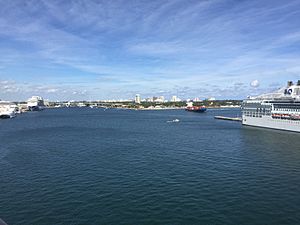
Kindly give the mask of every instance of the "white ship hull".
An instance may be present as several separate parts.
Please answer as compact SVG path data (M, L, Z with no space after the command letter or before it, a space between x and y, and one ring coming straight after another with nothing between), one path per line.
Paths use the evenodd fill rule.
M280 89L276 92L261 95L253 98L249 98L243 101L242 108L242 124L245 125L259 127L282 130L287 131L300 132L300 79L297 84L293 84L293 82L289 81L286 87Z
M29 111L40 111L44 109L46 107L36 105L32 105L27 107Z
M284 120L274 119L270 116L254 117L243 116L242 119L242 124L245 125L258 127L274 129L283 130L287 131L300 132L300 120Z
M8 113L3 112L5 113L0 113L0 118L12 118L16 116L16 114L12 112L6 112Z

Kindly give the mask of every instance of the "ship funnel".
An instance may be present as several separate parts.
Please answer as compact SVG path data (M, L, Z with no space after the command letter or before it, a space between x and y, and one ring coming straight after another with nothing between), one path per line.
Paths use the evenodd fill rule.
M298 80L297 85L300 86L300 80Z
M289 87L293 85L293 82L292 81L288 81L287 86Z

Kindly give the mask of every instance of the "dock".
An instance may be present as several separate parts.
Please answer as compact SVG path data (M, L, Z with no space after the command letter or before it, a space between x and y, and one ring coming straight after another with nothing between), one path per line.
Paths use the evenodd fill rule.
M240 117L232 117L218 116L214 116L215 119L226 120L234 121L241 122L242 122L242 118Z

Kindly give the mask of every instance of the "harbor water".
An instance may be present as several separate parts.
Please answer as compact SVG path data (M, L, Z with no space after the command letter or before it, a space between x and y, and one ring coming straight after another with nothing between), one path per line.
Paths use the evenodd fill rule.
M219 115L231 117L240 117L240 109L208 109L206 113L196 113L177 110L136 111L132 110L77 108L59 108L22 114L13 119L0 121L0 217L9 225L33 225L74 224L78 225L99 224L228 224L241 224L300 224L300 134L256 128L244 127L238 122L215 120L214 116Z

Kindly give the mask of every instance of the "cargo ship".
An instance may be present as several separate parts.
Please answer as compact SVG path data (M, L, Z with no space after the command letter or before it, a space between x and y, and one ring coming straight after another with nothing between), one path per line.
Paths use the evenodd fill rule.
M204 106L193 106L193 102L189 102L188 101L187 106L185 109L186 111L195 112L201 113L206 112L206 107Z
M255 97L250 97L242 102L242 123L243 125L259 127L268 128L289 131L300 132L300 80L295 84L291 81L289 81L286 87L284 87L273 93L265 94Z

